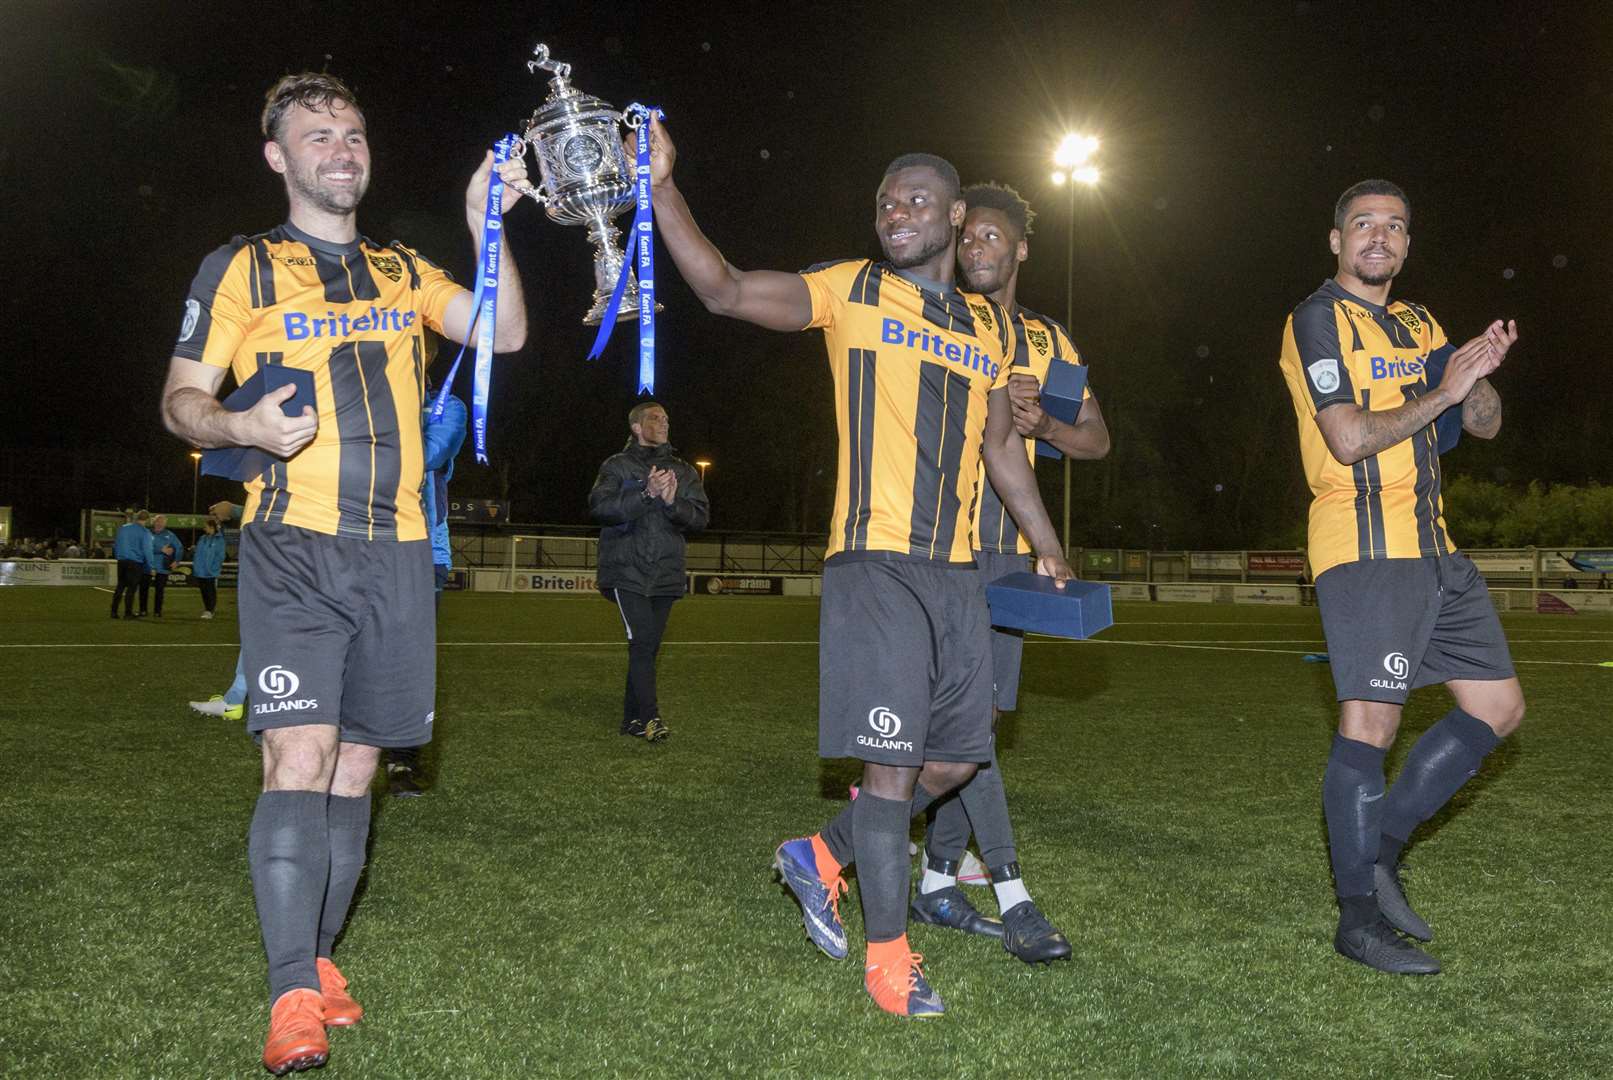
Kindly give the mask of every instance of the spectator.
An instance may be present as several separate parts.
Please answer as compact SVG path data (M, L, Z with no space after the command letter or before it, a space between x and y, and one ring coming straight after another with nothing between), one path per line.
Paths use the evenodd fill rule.
M146 551L151 537L147 527L148 513L144 510L137 512L125 511L126 521L115 533L114 555L118 563L117 584L113 594L111 618L119 618L118 607L121 599L124 605L123 619L135 619L134 602L137 591L142 594L142 614L144 614L144 582Z
M656 657L673 603L686 592L684 534L704 530L709 518L709 505L696 470L678 457L668 443L669 421L664 408L653 402L641 402L628 413L631 436L623 450L604 461L589 497L590 513L603 527L599 541L597 580L602 593L617 604L626 629L629 657L621 733L659 743L671 734L658 707L655 672Z
M185 546L175 533L167 528L167 518L159 514L152 522L152 552L151 571L154 581L154 597L152 613L156 618L162 618L164 598L168 575L185 554Z
M217 580L225 557L225 542L217 522L211 517L204 522L204 534L198 541L192 556L191 575L200 591L204 609L200 617L204 620L211 620L214 616L217 599Z

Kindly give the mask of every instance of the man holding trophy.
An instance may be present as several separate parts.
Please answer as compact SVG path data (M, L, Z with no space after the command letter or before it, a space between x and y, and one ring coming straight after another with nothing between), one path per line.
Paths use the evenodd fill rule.
M674 147L662 124L651 120L649 172L661 235L685 280L709 310L779 331L823 328L834 383L840 448L836 499L825 563L820 621L820 756L863 760L861 795L819 833L779 845L776 866L801 905L808 936L825 954L840 960L850 951L837 909L843 866L856 861L867 941L864 987L881 1010L901 1016L934 1016L944 1011L905 935L910 868L907 838L909 818L969 779L990 756L992 675L987 606L970 549L970 517L983 459L998 493L1038 553L1037 570L1062 582L1072 577L1038 494L1022 440L1015 432L1008 388L1012 343L1007 313L986 297L960 292L954 284L956 235L966 212L955 168L931 154L905 154L891 162L875 193L873 222L887 261L847 260L796 273L737 270L701 232L673 181Z
M354 1024L363 1014L330 957L363 867L370 812L369 789L381 748L419 746L431 738L435 676L432 555L421 504L424 329L466 343L476 322L472 294L408 246L374 244L357 232L356 209L369 184L371 161L365 119L351 91L332 75L308 73L284 77L269 91L262 117L264 159L284 179L290 209L285 223L253 237L237 237L204 260L190 290L161 409L167 428L196 447L259 449L270 463L248 478L240 550L239 602L244 670L253 688L247 728L261 737L265 779L250 827L249 862L269 971L271 1020L263 1062L274 1075L323 1065L330 1049L324 1028ZM511 353L526 342L526 312L513 259L501 258L494 283L505 301L490 335L492 350ZM481 244L495 155L489 153L470 180L464 209L472 238ZM526 170L518 159L498 166L501 182L519 189ZM215 397L227 369L242 386L228 409Z

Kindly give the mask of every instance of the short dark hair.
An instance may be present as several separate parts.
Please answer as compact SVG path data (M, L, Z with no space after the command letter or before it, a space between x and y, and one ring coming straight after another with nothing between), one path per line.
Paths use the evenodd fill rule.
M887 177L900 170L915 167L926 167L936 172L946 186L946 194L948 201L954 201L961 197L961 181L958 171L950 162L939 156L927 153L916 152L903 154L892 160L882 176Z
M970 185L961 194L969 209L984 208L994 209L1004 214L1020 240L1030 235L1036 214L1029 204L1013 187L992 182Z
M1393 182L1382 179L1367 179L1354 184L1344 191L1336 203L1334 215L1334 229L1343 229L1349 205L1356 198L1369 195L1385 195L1399 199L1405 207L1405 216L1408 226L1411 219L1411 207L1405 192Z
M639 403L632 408L628 415L628 421L630 426L640 423L647 412L653 408L660 408L664 411L664 407L654 401L645 401Z
M313 111L333 112L335 101L341 101L362 115L362 110L349 87L339 78L329 73L306 72L284 76L267 91L261 119L262 135L279 142L286 115L293 106L300 106Z

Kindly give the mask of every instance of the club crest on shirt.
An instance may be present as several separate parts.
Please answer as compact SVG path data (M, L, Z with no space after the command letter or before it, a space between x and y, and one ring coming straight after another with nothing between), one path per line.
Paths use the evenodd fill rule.
M1026 335L1029 342L1038 352L1045 353L1049 351L1050 345L1049 334L1045 331L1026 327Z
M1337 359L1328 358L1318 360L1309 365L1307 369L1311 382L1319 393L1327 394L1337 390L1340 384L1339 368Z
M989 305L970 303L969 306L978 320L982 323L984 330L988 332L994 330L994 320Z
M385 254L368 254L370 264L395 283L400 281L403 271L401 260L395 255Z
M1414 312L1408 308L1404 308L1393 313L1398 320L1414 335L1419 334L1422 328L1422 324Z

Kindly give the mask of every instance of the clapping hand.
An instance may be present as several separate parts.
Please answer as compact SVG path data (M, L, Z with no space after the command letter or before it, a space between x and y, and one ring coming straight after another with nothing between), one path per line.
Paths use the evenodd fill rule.
M646 483L646 492L653 498L658 498L668 505L674 503L677 487L677 477L675 471L669 468L652 467Z
M1448 363L1440 384L1457 401L1464 400L1475 384L1495 371L1500 365L1510 347L1518 338L1516 323L1496 320L1482 332L1456 350Z

